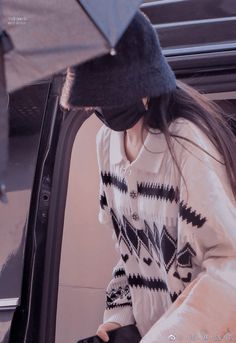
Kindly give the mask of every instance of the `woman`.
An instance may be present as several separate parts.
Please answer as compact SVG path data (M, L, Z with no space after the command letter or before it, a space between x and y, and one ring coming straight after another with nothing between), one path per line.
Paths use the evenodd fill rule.
M235 139L229 126L229 118L215 105L197 91L175 79L174 74L163 56L157 35L147 18L139 11L117 46L115 56L106 55L69 69L61 102L63 106L96 107L95 113L104 124L97 136L97 153L101 179L99 221L112 227L121 259L113 271L113 278L107 288L107 299L103 322L96 332L104 341L108 340L107 332L122 325L136 324L142 336L142 343L164 343L173 340L180 342L203 339L209 342L226 339L236 342L236 176Z

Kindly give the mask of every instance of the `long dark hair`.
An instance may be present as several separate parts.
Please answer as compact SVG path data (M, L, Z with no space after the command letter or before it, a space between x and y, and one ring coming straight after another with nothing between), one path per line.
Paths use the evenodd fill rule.
M226 168L227 175L229 179L233 194L236 200L236 138L232 130L233 117L222 110L221 107L193 88L178 80L177 81L176 91L153 98L149 98L149 110L144 118L143 127L144 128L151 132L151 129L159 129L165 136L168 147L176 165L181 175L182 175L179 165L174 153L171 142L173 137L177 137L169 131L169 126L171 122L180 117L187 119L195 124L207 135L222 157ZM184 137L178 137L184 139Z

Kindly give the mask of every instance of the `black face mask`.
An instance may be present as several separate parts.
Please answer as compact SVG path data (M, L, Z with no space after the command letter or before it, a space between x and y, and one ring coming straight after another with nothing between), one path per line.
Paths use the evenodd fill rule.
M103 122L106 126L115 131L124 131L134 126L144 114L147 111L144 105L142 100L141 100L136 103L129 106L103 107L100 109L97 108L95 111L96 116Z

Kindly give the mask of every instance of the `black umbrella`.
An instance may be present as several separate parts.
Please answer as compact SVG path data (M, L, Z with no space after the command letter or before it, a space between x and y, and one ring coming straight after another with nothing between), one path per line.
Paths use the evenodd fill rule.
M114 48L143 0L39 0L35 1L29 0L2 0L0 6L0 83L0 99L1 103L0 112L0 138L5 136L7 123L6 117L7 95L5 91L11 92L23 86L63 70L68 66L84 62L89 59L109 52L114 53ZM4 137L0 143L3 149L0 153L0 183L5 165L5 159L6 141Z

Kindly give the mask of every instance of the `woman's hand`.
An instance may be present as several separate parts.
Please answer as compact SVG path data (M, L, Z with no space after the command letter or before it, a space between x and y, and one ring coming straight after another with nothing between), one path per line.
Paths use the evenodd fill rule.
M101 324L98 328L96 334L98 336L104 341L107 342L109 341L109 337L107 333L107 332L118 328L122 326L121 325L115 322L106 322L108 323Z

